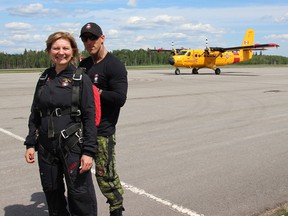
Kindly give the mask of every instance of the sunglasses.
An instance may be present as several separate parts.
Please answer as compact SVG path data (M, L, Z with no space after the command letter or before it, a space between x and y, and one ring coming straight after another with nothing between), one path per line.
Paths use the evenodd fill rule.
M82 43L83 42L87 42L89 38L90 41L95 41L99 39L99 36L94 35L91 35L87 36L81 36Z

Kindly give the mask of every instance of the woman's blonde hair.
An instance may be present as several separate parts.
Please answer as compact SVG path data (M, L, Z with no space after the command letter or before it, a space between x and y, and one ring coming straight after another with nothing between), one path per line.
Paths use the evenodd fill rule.
M76 65L78 64L78 60L79 50L76 42L74 38L71 33L65 32L55 32L50 35L46 41L46 51L49 52L51 48L53 43L59 39L64 39L69 41L71 45L73 53L73 55L71 59L72 64Z

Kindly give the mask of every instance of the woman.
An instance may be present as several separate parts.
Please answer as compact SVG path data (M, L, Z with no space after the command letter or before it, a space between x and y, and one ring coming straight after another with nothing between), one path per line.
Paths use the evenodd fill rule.
M25 140L26 150L25 156L27 163L35 163L34 159L35 149L38 150L38 162L42 187L46 197L50 216L64 216L68 215L79 216L97 216L97 206L96 197L90 170L93 163L93 157L96 153L97 146L96 141L97 130L95 124L95 108L91 81L85 73L76 79L74 73L77 69L74 65L78 52L77 44L71 34L64 32L55 32L49 36L46 42L46 50L55 66L46 69L39 79L35 92L28 125L29 129L29 133ZM68 193L69 212L67 209L67 203L64 195L65 189L63 175L65 177ZM77 112L72 111L73 106L75 109L75 103L80 106ZM77 88L79 100L77 102L77 92Z

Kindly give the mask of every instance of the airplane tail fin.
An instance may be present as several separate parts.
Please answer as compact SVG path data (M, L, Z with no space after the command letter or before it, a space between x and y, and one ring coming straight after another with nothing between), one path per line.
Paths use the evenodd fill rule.
M249 28L246 32L244 39L243 38L242 46L245 46L254 45L254 30L250 29Z
M249 46L254 45L254 35L255 31L252 29L248 29L246 32L245 36L242 43L242 46ZM243 49L245 50L241 50L243 57L244 62L246 60L247 60L251 59L253 54L252 51L252 49Z

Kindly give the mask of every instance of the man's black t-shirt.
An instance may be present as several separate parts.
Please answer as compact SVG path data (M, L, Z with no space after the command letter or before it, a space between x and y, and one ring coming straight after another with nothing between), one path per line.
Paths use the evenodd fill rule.
M90 78L97 88L102 90L100 97L101 99L101 121L98 127L98 136L108 136L114 134L116 130L116 126L118 119L121 107L125 104L127 95L128 85L127 76L127 72L124 64L119 61L115 56L108 52L104 59L98 63L94 65L92 57L85 58L80 62L79 67L83 67L86 68L86 72Z

